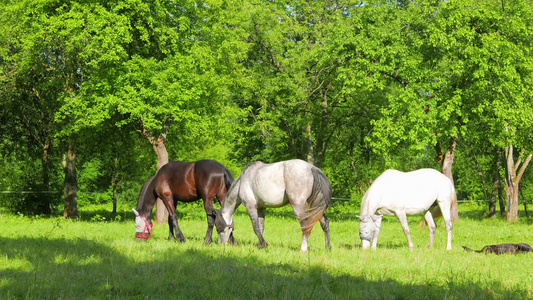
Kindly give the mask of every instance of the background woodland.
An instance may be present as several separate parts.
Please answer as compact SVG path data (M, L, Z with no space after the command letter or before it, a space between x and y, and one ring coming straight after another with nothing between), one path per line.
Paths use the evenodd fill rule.
M61 210L66 218L77 218L80 205L99 203L136 202L141 185L167 161L211 159L221 162L237 176L247 163L258 160L272 162L299 157L323 169L332 184L334 197L360 199L373 180L388 167L406 171L424 167L437 169L454 178L459 200L487 200L487 216L502 216L513 223L519 220L518 211L533 198L533 177L528 167L533 151L533 5L528 1L499 0L429 1L264 1L254 0L158 1L124 0L118 1L2 0L0 15L0 157L0 208L25 214L52 214Z

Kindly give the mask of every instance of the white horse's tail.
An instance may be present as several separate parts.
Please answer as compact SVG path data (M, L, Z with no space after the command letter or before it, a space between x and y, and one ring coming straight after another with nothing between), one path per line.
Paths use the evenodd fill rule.
M450 211L453 207L453 206L457 204L457 196L456 191L452 183L452 191L450 205ZM435 208L431 210L431 213L434 219L436 219L442 217L442 212L439 206L436 206ZM421 227L425 229L427 227L427 223L424 217L423 217L419 223L419 227Z
M322 217L326 209L330 206L331 202L332 192L331 186L329 181L325 174L318 168L312 166L311 170L313 177L313 184L312 191L310 196L307 200L307 225L301 228L304 232L309 233L313 227L316 222Z
M452 183L452 197L450 205L450 209L451 211L454 206L457 206L457 196L455 188Z

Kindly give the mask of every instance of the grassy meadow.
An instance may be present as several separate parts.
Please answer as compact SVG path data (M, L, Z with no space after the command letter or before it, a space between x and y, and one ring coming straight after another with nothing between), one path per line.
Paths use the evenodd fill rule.
M309 253L299 253L301 232L290 208L268 210L264 234L270 248L262 250L255 247L257 241L244 208L240 207L235 216L235 236L239 244L235 246L204 245L203 240L207 225L201 204L178 205L179 224L187 239L186 243L168 242L168 224L155 226L152 238L146 242L137 242L134 238L133 216L128 207L121 207L117 215L111 215L101 206L80 209L80 220L66 220L61 217L28 217L5 213L0 213L0 223L4 225L0 233L0 299L215 299L512 299L532 299L533 279L532 275L533 254L507 255L498 256L463 252L462 245L477 249L490 244L523 242L533 244L533 226L523 217L520 224L509 224L500 220L489 220L484 218L485 207L477 204L460 204L460 221L454 225L453 251L445 251L446 235L442 220L439 219L434 249L427 249L428 231L417 226L421 216L409 219L415 250L410 252L397 218L384 218L377 251L361 251L358 235L358 223L355 216L359 211L357 204L336 202L327 212L330 220L332 251L324 250L324 236L319 225L315 226L309 242Z

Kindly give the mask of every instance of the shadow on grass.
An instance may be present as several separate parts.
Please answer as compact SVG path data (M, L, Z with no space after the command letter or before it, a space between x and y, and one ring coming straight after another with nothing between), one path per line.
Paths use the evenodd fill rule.
M0 238L2 260L21 261L10 269L0 268L0 292L3 298L113 298L202 299L224 298L235 299L270 298L279 299L331 299L335 298L350 299L449 298L477 299L491 298L487 291L475 282L454 282L451 278L445 286L431 284L423 285L398 282L392 279L370 280L363 275L331 274L323 267L312 263L296 266L280 263L266 264L252 255L235 258L231 252L212 254L213 249L173 249L159 250L149 243L140 243L130 248L136 251L151 251L150 258L142 260L128 257L105 245L82 239L74 240L34 238ZM507 289L498 282L490 282L491 290L503 293L509 298L524 298L519 292ZM363 265L360 274L365 274Z

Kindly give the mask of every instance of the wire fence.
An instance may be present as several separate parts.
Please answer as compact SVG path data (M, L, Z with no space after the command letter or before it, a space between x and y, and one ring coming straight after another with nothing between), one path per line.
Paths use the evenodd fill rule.
M63 193L62 191L0 191L0 194L48 194ZM335 201L348 201L346 202L355 201L359 201L359 203L362 199L343 198L335 197L330 198ZM468 200L464 199L466 200L459 200L456 202L460 203L481 202L490 202L490 200ZM109 192L78 192L78 194L109 194ZM133 193L119 193L116 195L125 196L134 196L138 194Z

